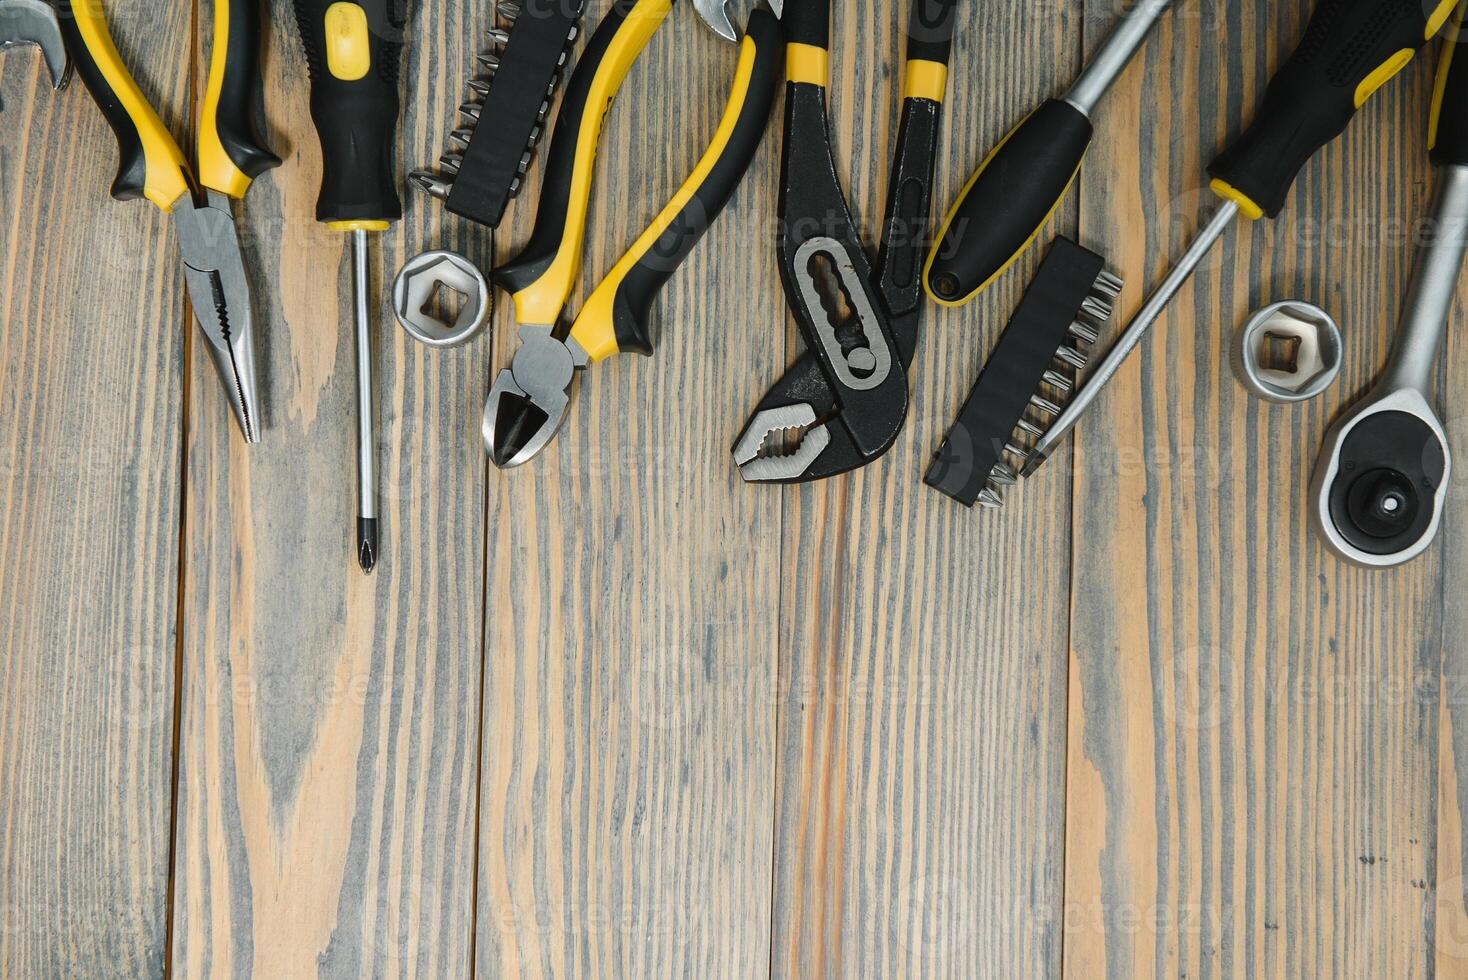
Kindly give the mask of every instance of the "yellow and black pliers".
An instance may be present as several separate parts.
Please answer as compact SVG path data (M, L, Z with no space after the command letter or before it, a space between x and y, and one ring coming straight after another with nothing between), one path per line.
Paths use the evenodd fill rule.
M259 92L260 11L257 0L214 0L214 42L198 133L197 170L192 168L178 145L121 60L102 10L102 0L60 0L61 26L75 68L116 135L119 146L119 171L110 191L117 200L145 198L174 219L191 303L247 443L258 442L260 431L254 329L249 283L231 202L242 199L255 177L281 162L265 145L256 116Z
M732 91L712 142L687 180L594 292L568 329L561 316L579 276L590 196L604 116L634 62L672 9L673 0L618 0L591 38L569 82L553 135L535 227L523 251L493 273L494 282L513 296L521 344L510 367L499 374L484 408L483 435L490 458L499 467L519 466L539 454L559 429L570 405L570 391L579 370L624 351L650 355L653 347L647 319L656 295L723 210L748 169L767 128L785 54L783 32L775 14L761 7L751 11L743 38ZM697 13L720 35L733 40L724 4L696 0Z
M792 0L786 19L790 45L781 186L779 255L785 292L808 349L759 403L732 450L745 481L781 483L809 482L851 471L875 461L894 444L908 413L907 371L917 347L924 300L920 274L926 241L942 105L945 95L957 0L911 0L901 118L880 253L873 273L836 173L827 108L830 0ZM832 283L839 299L823 291L823 281ZM850 310L842 317L832 308Z

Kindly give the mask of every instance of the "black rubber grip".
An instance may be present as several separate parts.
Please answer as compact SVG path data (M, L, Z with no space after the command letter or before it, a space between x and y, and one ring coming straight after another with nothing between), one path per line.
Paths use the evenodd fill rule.
M1468 166L1468 57L1461 52L1462 42L1461 25L1455 24L1453 32L1444 40L1430 128L1431 161L1438 166Z
M268 147L259 115L263 90L260 69L261 19L260 0L216 0L216 17L221 13L220 4L227 10L228 49L221 81L220 99L215 119L215 131L227 156L241 172L252 178L280 165L281 161ZM220 34L215 31L216 44Z
M1090 144L1093 128L1087 116L1068 102L1049 99L1017 126L976 172L951 210L935 244L925 275L925 287L936 300L950 304L965 304L981 291L1029 245L1071 183Z
M828 50L830 41L830 0L788 0L782 17L789 43L802 44Z
M915 60L930 61L947 65L950 59L956 16L957 0L911 0L906 58L910 61Z
M755 56L743 102L730 105L725 113L738 112L730 138L715 163L686 205L625 277L614 299L613 323L619 350L649 355L654 348L648 325L650 307L661 289L719 217L748 170L768 128L774 99L785 63L784 32L774 15L759 7L750 14L746 35L755 47Z
M358 4L366 13L370 46L370 67L363 77L351 81L338 78L329 70L325 38L327 10L340 0L293 0L311 77L311 113L322 145L323 179L316 217L323 222L394 221L402 216L394 165L400 103L399 78L407 15L407 0L360 0Z
M548 156L533 230L521 252L494 271L493 281L513 295L538 280L554 262L564 242L583 119L589 111L606 112L609 106L588 106L592 86L613 41L638 0L617 0L604 17L587 43L568 82L557 118ZM579 242L569 246L579 249Z
M1067 331L1104 268L1102 257L1061 236L1057 238L1006 328L923 480L930 486L971 508L977 500L1032 398L1040 388L1043 375L1067 337Z
M1322 147L1342 132L1357 110L1357 89L1403 51L1414 52L1424 43L1428 7L1420 0L1319 0L1299 46L1271 80L1251 125L1209 166L1209 174L1227 184L1271 218L1277 216L1300 169Z

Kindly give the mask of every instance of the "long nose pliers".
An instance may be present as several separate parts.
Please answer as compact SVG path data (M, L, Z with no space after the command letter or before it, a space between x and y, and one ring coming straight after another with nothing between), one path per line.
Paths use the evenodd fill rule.
M110 192L116 200L145 198L174 219L190 301L246 442L257 442L260 434L254 328L249 282L231 201L243 199L254 178L281 162L265 145L258 122L260 16L256 0L214 0L214 44L198 132L197 171L193 170L179 146L122 61L103 14L101 0L60 0L61 28L77 72L113 130L119 145L119 170Z

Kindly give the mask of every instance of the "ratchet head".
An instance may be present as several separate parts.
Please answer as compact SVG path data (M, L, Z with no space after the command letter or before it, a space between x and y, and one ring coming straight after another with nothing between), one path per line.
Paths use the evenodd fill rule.
M577 370L587 367L590 358L574 340L561 341L554 338L550 327L527 326L520 329L521 345L510 367L499 374L486 403L482 432L489 456L498 468L511 468L524 464L539 454L555 435L564 421L570 402L570 392Z
M1402 564L1421 554L1432 543L1440 525L1451 468L1449 445L1442 424L1420 391L1410 387L1375 391L1340 418L1328 432L1311 484L1312 521L1329 549L1340 557L1361 566L1383 568Z
M71 65L56 11L47 0L0 0L0 51L22 45L39 47L51 77L53 88L60 90L66 85L70 77Z
M260 421L253 317L249 283L237 230L227 196L210 190L201 205L186 197L179 202L172 213L178 233L191 305L247 444L260 441Z
M694 6L700 18L719 36L732 43L737 43L743 32L741 28L735 26L734 18L731 14L731 6L738 5L741 14L740 23L747 23L747 13L759 4L757 0L694 0ZM784 0L767 0L769 6L777 18L783 15Z

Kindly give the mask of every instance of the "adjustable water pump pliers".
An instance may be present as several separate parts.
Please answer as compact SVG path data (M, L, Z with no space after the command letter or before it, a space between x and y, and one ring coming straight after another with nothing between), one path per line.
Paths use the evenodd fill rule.
M146 199L174 218L190 301L247 443L258 442L260 429L253 319L249 283L231 202L242 199L255 177L281 162L264 143L258 122L260 15L256 0L214 0L214 41L198 136L197 172L193 171L178 145L125 66L115 46L99 0L60 0L61 26L75 68L116 135L119 146L119 171L110 191L115 200Z
M907 372L917 345L923 302L920 272L926 243L941 107L945 92L957 0L913 0L909 26L902 112L882 243L874 279L835 171L826 100L830 0L802 0L791 5L786 21L790 37L784 158L782 165L779 251L784 289L808 350L761 401L732 451L742 477L749 482L809 482L848 472L876 460L893 445L905 422L908 403ZM851 314L838 324L818 281L818 265L834 280ZM769 445L787 434L783 448Z
M512 294L522 341L510 368L500 373L486 403L482 432L491 460L499 467L519 466L538 454L557 432L569 408L571 387L579 370L623 351L650 355L653 347L647 322L649 310L657 294L722 211L748 169L768 124L785 46L777 17L764 8L752 10L742 45L732 93L712 143L681 188L591 296L569 330L560 319L579 274L591 188L604 116L634 62L670 11L674 0L618 0L591 38L569 82L552 141L535 228L522 253L495 271L493 281ZM736 34L721 1L694 0L699 15L724 38L734 40Z

